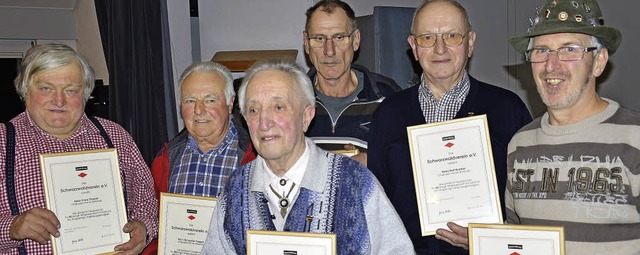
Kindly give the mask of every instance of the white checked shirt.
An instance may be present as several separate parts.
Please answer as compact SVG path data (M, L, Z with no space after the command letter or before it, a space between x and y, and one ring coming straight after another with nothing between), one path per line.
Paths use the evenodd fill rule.
M462 79L453 87L444 94L440 100L437 100L427 85L423 75L421 79L421 83L419 89L419 101L426 123L435 123L450 120L454 118L464 102L469 91L470 87L470 80L467 72L465 69Z

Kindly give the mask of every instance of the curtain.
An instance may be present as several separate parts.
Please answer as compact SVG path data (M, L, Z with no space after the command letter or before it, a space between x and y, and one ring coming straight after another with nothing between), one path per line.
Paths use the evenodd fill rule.
M95 0L98 22L110 79L109 90L109 118L123 126L131 135L137 144L146 162L150 164L157 151L161 149L168 136L168 129L177 129L175 122L175 107L173 99L173 90L165 88L172 88L171 72L165 72L166 66L170 67L170 55L165 55L163 35L166 23L166 4L161 4L156 0ZM173 119L173 124L167 121Z

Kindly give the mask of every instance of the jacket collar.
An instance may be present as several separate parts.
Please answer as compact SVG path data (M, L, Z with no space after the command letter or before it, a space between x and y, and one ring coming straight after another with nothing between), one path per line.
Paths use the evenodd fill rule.
M350 66L353 71L361 72L363 75L363 89L359 92L357 96L358 100L370 100L377 99L381 97L379 89L377 88L377 84L372 84L372 77L370 77L370 71L366 67L353 63ZM315 80L317 75L317 71L315 67L311 67L307 74L310 78L313 83Z

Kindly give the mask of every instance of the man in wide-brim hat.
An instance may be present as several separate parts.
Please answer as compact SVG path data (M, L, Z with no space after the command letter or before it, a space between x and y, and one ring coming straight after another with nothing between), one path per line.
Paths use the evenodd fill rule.
M606 68L609 56L616 52L622 40L621 31L606 25L598 4L595 0L548 0L537 11L526 34L510 38L511 45L517 50L524 53L531 66L538 93L547 107L547 113L522 129L513 137L508 147L508 175L505 199L507 222L511 224L564 226L566 254L640 254L640 198L640 138L640 114L621 108L617 102L599 96L596 90L596 80Z
M621 108L617 102L599 96L596 90L596 78L603 73L609 58L618 48L622 40L621 31L606 25L598 4L595 0L547 0L530 20L531 25L526 34L510 38L510 42L514 48L525 55L526 60L530 62L537 89L547 108L547 113L521 129L512 139L508 147L507 167L508 173L505 201L507 220L508 224L563 226L566 254L640 254L640 170L640 114ZM454 245L463 246L468 245L467 236L447 232L440 234Z

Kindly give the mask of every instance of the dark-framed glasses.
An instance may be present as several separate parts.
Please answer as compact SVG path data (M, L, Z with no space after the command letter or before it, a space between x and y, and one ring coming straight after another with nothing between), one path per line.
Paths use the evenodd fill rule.
M357 29L349 33L342 33L336 34L330 37L332 42L333 42L334 46L345 46L349 44L351 40L350 40L352 35ZM311 36L307 33L308 38L309 42L309 46L315 48L323 48L329 38L325 35L315 35Z
M585 53L593 51L599 49L596 47L590 47L570 46L562 47L555 50L551 50L547 48L534 48L530 49L525 52L525 56L527 61L533 63L540 63L548 61L549 57L552 52L556 53L559 60L564 61L574 61L579 60L583 58Z
M436 34L430 33L418 35L412 35L416 44L421 47L426 48L432 47L435 45L438 36L442 37L443 42L447 46L453 47L456 46L461 45L463 41L466 36L466 32L464 35L456 32L450 32L448 33L438 33Z

